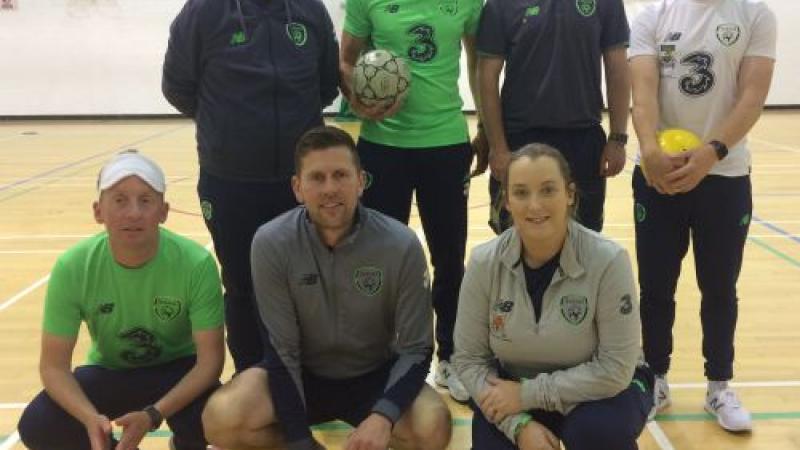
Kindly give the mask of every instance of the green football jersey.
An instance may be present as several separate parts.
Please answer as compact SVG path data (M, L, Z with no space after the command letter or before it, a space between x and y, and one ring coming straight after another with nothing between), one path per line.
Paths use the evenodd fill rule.
M385 145L409 148L444 146L468 141L466 121L461 110L463 104L458 83L460 71L461 40L464 35L475 35L482 5L480 0L347 0L344 30L356 37L367 40L374 48L388 50L405 59L411 71L411 86L403 107L396 115L381 121L363 121L360 135L372 142Z
M216 264L211 254L198 244L162 228L157 255L142 267L131 269L119 265L112 256L107 234L104 232L80 242L62 255L57 261L51 273L45 303L43 329L50 334L67 337L77 337L81 322L86 322L92 340L87 363L117 369L157 365L195 354L192 332L220 327L223 323L223 304L220 280Z

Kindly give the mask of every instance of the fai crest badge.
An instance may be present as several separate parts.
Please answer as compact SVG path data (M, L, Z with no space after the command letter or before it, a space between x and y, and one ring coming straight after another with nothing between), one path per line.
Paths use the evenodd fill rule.
M634 215L636 222L640 223L644 221L646 219L646 215L647 215L645 206L639 203L635 203L634 211Z
M741 31L739 26L735 24L729 23L727 24L722 24L717 26L716 31L716 36L720 43L724 45L729 47L735 44L739 39Z
M382 287L383 273L381 269L374 267L362 267L355 270L353 278L354 285L358 291L367 296L373 296L379 293Z
M365 183L364 190L366 190L370 188L373 183L374 179L373 175L370 172L365 170L364 172L365 176Z
M586 17L590 17L595 13L596 7L596 0L576 0L576 5L578 12L582 15Z
M744 227L750 224L751 219L751 215L749 213L745 213L740 220L739 225L742 227Z
M296 22L292 22L288 24L287 23L286 28L287 34L291 40L296 46L301 47L305 45L307 41L308 34L305 25Z
M570 295L560 298L560 306L562 315L566 321L573 325L578 325L583 322L586 317L588 310L588 300L585 296Z
M213 217L213 205L210 201L206 200L202 200L200 204L203 217L206 221L211 221Z
M180 299L173 297L155 297L153 301L153 312L158 319L165 322L170 321L177 317L180 313L182 309L182 303Z
M458 10L458 5L457 0L441 0L439 3L439 9L443 14L453 16L457 14Z

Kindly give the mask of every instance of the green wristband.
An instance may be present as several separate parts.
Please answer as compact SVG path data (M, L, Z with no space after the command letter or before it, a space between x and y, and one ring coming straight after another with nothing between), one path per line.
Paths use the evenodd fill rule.
M525 426L533 420L532 416L527 413L521 413L520 415L521 417L515 426L513 434L515 443L519 435Z

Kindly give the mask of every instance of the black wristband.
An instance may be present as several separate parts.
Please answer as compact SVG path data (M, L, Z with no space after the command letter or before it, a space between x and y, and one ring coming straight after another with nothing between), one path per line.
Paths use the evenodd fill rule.
M727 146L722 142L718 140L711 140L709 143L715 151L718 160L722 160L727 156L729 151Z
M158 429L161 425L163 421L163 417L160 411L153 405L147 405L143 410L148 416L151 422L151 426L150 431L154 431Z
M624 133L613 132L609 134L608 139L610 141L614 141L619 143L623 146L627 144L628 138L628 134Z

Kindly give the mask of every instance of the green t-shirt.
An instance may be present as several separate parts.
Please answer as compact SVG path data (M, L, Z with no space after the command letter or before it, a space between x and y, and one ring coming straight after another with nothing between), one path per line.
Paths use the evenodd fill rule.
M476 34L481 8L481 0L347 0L344 30L355 37L369 41L375 48L388 50L404 58L409 65L412 75L410 91L401 110L394 116L379 122L364 120L360 135L371 142L398 147L415 148L451 145L468 141L468 131L463 113L458 81L460 72L461 37Z
M80 242L59 257L51 273L45 303L43 328L45 332L58 336L77 337L82 320L86 322L92 341L87 363L117 369L157 365L194 354L196 350L192 336L193 332L221 327L223 323L223 304L220 280L216 264L211 254L197 243L161 228L158 254L142 267L131 269L119 265L112 256L107 236L104 232Z

